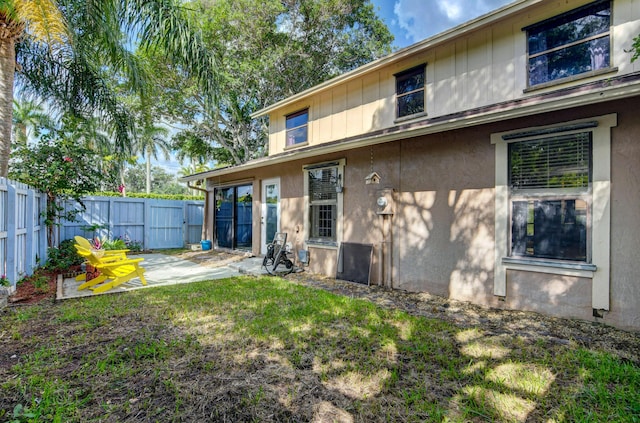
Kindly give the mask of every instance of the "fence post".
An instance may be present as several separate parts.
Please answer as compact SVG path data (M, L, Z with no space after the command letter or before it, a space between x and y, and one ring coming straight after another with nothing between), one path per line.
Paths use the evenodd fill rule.
M17 195L15 186L13 185L11 181L7 180L7 236L6 245L7 251L6 276L13 286L15 286L17 281L17 244L16 240L17 236L16 232L17 226L17 218L16 214L17 206Z
M189 208L187 204L187 200L182 202L183 225L182 229L183 237L183 246L187 246L188 242L189 230L188 221L189 215L188 217Z
M150 207L151 209L150 198L145 198L143 202L144 223L143 230L143 247L145 250L149 248L150 242L150 234L151 222L149 222L151 216Z
M118 197L110 197L108 201L109 203L107 222L107 232L106 236L109 240L110 239L113 233L114 228L115 202L116 198L120 198Z
M34 243L34 216L35 204L34 206L35 199L34 190L29 187L25 187L27 190L25 210L25 228L26 226L25 245L26 254L25 261L25 270L27 275L31 274L36 266L35 257L36 247Z
M46 214L48 197L46 193L40 193L40 201L39 224L42 232L41 241L41 256L45 264L48 259L48 255L49 235L48 228L45 222L45 218Z

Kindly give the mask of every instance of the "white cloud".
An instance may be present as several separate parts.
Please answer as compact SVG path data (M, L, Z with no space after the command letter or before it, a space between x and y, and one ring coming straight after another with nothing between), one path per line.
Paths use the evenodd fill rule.
M406 32L406 37L414 42L419 41L498 8L510 2L510 0L396 0L394 6L394 13L399 27Z

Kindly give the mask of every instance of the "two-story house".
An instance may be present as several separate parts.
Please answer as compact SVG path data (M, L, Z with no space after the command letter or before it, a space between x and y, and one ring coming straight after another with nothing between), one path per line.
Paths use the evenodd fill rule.
M640 3L636 0L519 0L490 13L401 50L265 108L254 116L269 116L269 157L188 177L182 180L206 179L209 205L208 231L217 248L246 249L259 256L276 231L287 232L294 253L310 271L333 276L347 274L361 281L409 291L422 291L493 307L539 311L550 315L600 320L618 327L640 329L640 278L637 254L640 248L640 62L631 63L632 38L640 33Z

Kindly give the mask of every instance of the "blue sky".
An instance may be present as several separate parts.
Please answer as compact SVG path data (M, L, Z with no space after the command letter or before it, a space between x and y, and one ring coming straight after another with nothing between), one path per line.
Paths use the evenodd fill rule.
M514 0L371 0L377 10L378 15L382 18L395 37L394 47L399 48L405 47L498 8Z

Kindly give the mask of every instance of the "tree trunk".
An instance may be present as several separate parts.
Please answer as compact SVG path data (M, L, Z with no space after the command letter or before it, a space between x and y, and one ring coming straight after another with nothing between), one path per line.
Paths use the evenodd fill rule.
M146 193L149 194L151 193L151 154L150 149L147 149L146 160Z
M0 38L0 177L8 177L8 165L11 148L11 140L13 109L13 93L15 69L16 64L15 57L15 38L11 36L7 38Z

